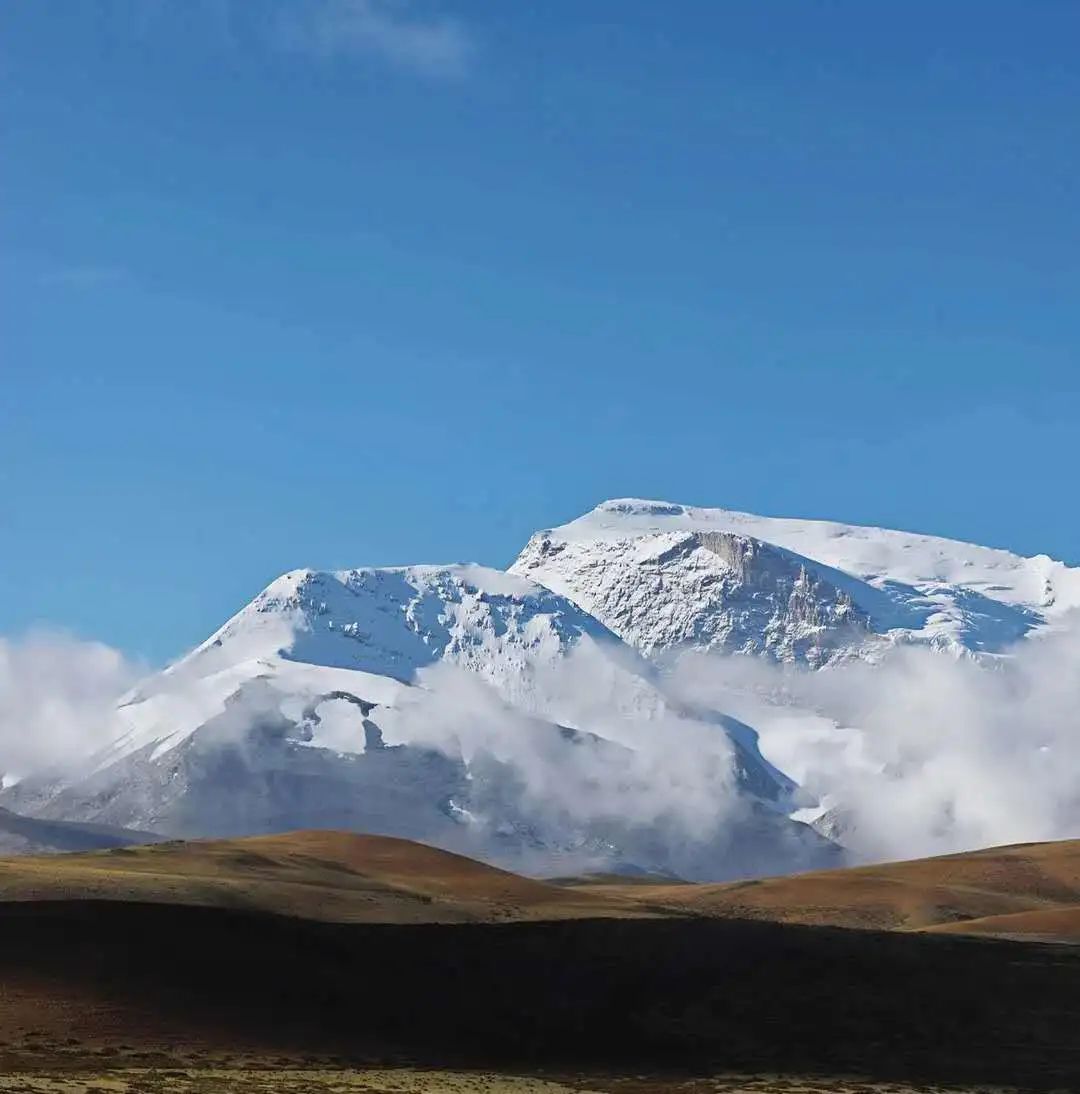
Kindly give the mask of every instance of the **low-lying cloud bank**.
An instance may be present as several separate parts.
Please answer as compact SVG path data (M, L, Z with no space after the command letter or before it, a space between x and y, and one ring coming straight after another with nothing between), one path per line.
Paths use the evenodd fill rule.
M879 665L856 663L813 672L747 658L682 657L672 671L678 691L689 699L731 711L759 729L764 754L817 798L838 809L843 841L859 860L876 860L946 853L990 845L1080 836L1080 618L1071 617L1060 629L1019 643L1009 656L981 659L953 656L914 646L898 648Z
M22 638L0 638L0 775L8 782L45 767L74 766L108 741L112 728L111 714L117 701L137 678L140 668L108 645L84 640L60 632L36 631Z
M666 683L675 700L669 709L644 709L642 696L627 695L624 675L605 678L601 665L570 658L564 669L531 685L544 696L537 713L603 736L600 745L586 737L573 748L528 714L508 709L489 687L458 669L430 669L398 711L380 710L377 719L388 745L407 741L469 761L481 753L518 772L523 807L552 824L623 823L658 826L680 839L714 839L736 805L731 746L719 727L681 716L679 703L728 712L758 729L766 758L801 784L808 798L835 809L841 839L859 861L914 857L996 844L1080 836L1080 617L1058 630L1020 643L1010 656L981 660L901 646L879 664L852 663L814 672L746 657L683 656L667 668ZM49 766L73 767L110 740L115 703L139 676L139 668L107 646L51 632L0 640L0 770L6 781Z

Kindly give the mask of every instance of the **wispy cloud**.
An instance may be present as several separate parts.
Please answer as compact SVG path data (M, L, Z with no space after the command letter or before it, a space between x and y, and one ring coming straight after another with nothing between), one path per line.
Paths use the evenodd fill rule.
M281 45L292 50L322 57L372 55L430 78L450 78L464 75L476 47L473 38L460 21L446 15L426 14L411 0L323 0L283 12L278 38Z
M116 700L135 680L141 670L117 651L100 643L83 641L62 633L40 631L21 638L0 638L0 773L6 780L56 765L75 764L112 739L115 730L112 719Z
M755 725L766 757L799 782L812 797L840 810L843 842L860 860L882 860L946 853L993 845L1080 836L1080 736L1076 712L1080 709L1080 613L1059 618L1056 630L1020 641L1009 657L959 658L925 648L900 646L875 666L855 661L815 672L744 657L685 656L674 668L675 685L688 700L730 711Z

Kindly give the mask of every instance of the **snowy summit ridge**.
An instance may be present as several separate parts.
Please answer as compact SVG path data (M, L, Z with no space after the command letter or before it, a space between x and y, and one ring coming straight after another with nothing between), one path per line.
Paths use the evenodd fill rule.
M571 602L525 578L470 563L329 571L299 569L278 577L198 648L124 697L117 717L128 730L119 734L107 757L110 763L153 742L159 752L173 748L202 726L207 716L224 711L227 700L254 681L270 681L282 691L307 696L346 690L380 705L392 705L425 669L437 664L452 665L477 676L518 703L528 705L531 677L540 666L553 664L580 645L601 647L622 645L613 634Z
M681 647L763 654L778 659L823 664L837 657L874 656L889 643L921 642L946 649L996 653L1080 603L1080 570L1040 555L1033 558L937 537L824 521L763 517L747 513L630 498L609 500L569 524L536 533L510 569L569 597L643 652L653 654Z
M266 656L279 654L293 661L364 671L410 682L419 669L438 660L449 660L495 680L519 669L526 658L552 657L584 638L617 641L604 626L569 601L529 579L478 565L458 564L326 571L296 570L277 579L179 665L181 669L202 659L218 659L221 648Z

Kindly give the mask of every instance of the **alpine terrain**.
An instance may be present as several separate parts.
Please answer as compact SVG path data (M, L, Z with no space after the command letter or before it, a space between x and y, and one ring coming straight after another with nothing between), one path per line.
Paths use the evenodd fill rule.
M191 654L125 696L115 713L111 745L73 772L45 772L22 780L2 794L10 808L37 817L149 829L166 836L234 836L298 828L340 828L413 838L533 872L607 868L713 878L837 862L837 846L788 816L797 805L794 785L760 757L753 730L717 712L686 710L668 699L652 666L575 603L525 578L473 565L337 572L296 571L279 578ZM681 748L668 748L664 736L681 735Z
M937 537L822 521L762 517L738 512L635 499L611 500L566 525L536 533L510 569L570 598L643 653L651 655L684 647L756 654L820 665L839 658L879 656L890 645L919 642L955 652L996 653L1080 606L1080 570L1042 555L1031 558Z
M755 729L726 714L675 697L665 656L686 649L748 655L820 669L857 658L872 663L896 645L918 644L956 655L985 657L1051 628L1080 603L1080 568L933 537L817 521L790 520L625 498L604 503L574 522L535 534L507 573L474 565L290 572L275 581L198 648L124 697L110 719L107 747L80 763L26 777L0 793L0 804L35 819L138 829L170 837L241 836L303 828L336 828L416 839L527 873L638 872L711 880L837 865L845 829L834 809L817 831L795 818L815 819L824 809L762 755Z

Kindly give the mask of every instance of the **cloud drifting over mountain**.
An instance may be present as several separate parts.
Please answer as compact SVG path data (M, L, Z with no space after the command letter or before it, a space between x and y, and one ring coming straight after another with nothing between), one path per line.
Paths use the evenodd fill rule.
M1080 795L1075 776L1080 760L1080 616L1074 612L1055 631L1017 644L1009 656L987 659L949 656L925 648L899 647L877 664L851 663L816 672L744 657L682 656L673 669L680 693L695 701L720 705L752 723L760 732L764 754L815 796L836 807L842 840L860 859L877 860L945 853L995 844L1073 837L1080 835Z
M387 745L406 743L464 761L469 771L511 773L491 784L514 789L513 811L546 831L648 826L667 833L671 843L718 839L737 808L730 739L718 728L680 714L680 708L726 710L759 730L765 757L799 783L808 797L834 809L837 836L859 861L923 856L997 844L1069 837L1080 833L1080 797L1075 778L1080 762L1080 616L1074 613L1052 631L1018 644L1006 657L978 658L901 645L878 663L853 662L815 671L747 656L684 653L667 667L670 709L641 707L642 696L627 696L624 679L584 651L533 676L532 703L515 707L475 675L447 663L426 668L400 701L374 715ZM0 642L0 769L8 779L56 765L73 768L116 735L115 703L139 676L139 669L110 647L61 634L42 632ZM335 749L333 734L358 733L359 717L351 708L342 726L325 725L315 745ZM577 734L573 745L553 731L551 719L597 732Z
M732 745L722 730L663 711L607 716L601 726L587 714L596 709L604 688L616 684L593 672L597 662L586 653L574 652L557 668L548 668L543 684L545 709L559 709L569 725L592 726L604 734L602 738L585 731L563 736L552 732L552 723L508 706L490 686L466 671L443 663L422 671L418 688L409 691L397 709L377 712L386 743L422 744L471 765L481 756L512 768L518 779L522 805L531 815L549 824L566 822L575 827L602 824L671 827L682 841L714 837L736 806L737 791L732 762ZM612 697L606 708L611 711L617 701Z
M140 668L110 646L51 631L37 631L19 639L0 638L0 771L7 780L45 767L74 765L108 741L112 728L112 714L118 699L137 677Z

